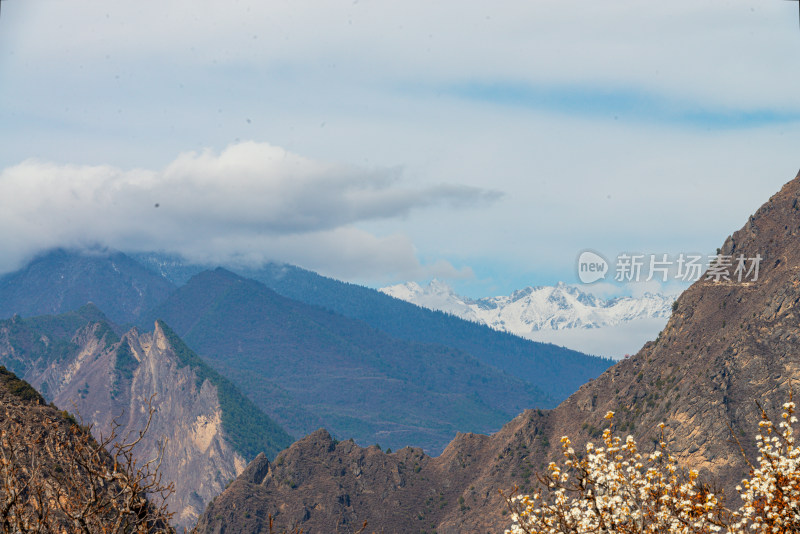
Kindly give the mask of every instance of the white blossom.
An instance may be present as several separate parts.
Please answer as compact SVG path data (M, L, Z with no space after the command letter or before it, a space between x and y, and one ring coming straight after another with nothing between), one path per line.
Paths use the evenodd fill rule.
M545 490L529 495L513 495L507 499L513 523L505 534L578 534L599 533L616 534L641 533L654 534L664 532L683 534L718 533L800 533L800 447L796 446L793 425L798 420L794 415L795 405L791 400L784 404L780 423L776 427L763 410L756 441L759 451L756 465L752 465L751 475L736 488L744 503L738 510L730 511L724 507L721 498L698 481L699 475L696 470L682 471L667 449L663 434L655 451L644 455L639 452L634 438L629 435L624 439L613 435L611 426L603 432L603 446L588 442L583 455L576 455L568 436L562 437L563 465L552 463L540 478ZM613 412L608 412L606 419L613 420Z

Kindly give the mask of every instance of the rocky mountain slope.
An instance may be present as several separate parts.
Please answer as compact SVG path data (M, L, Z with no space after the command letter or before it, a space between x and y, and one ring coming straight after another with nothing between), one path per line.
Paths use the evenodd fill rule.
M47 404L38 392L4 367L0 366L0 487L0 526L3 532L25 533L44 532L107 532L112 527L125 532L141 531L162 534L173 532L168 523L168 517L158 499L149 502L135 487L147 487L157 494L160 487L157 481L148 477L149 470L141 465L138 473L120 454L108 454L89 432L68 415Z
M0 322L0 363L10 367L43 392L59 407L80 415L86 424L91 423L98 435L108 435L114 420L120 425L121 436L142 429L147 420L146 402L152 398L156 412L147 435L137 450L139 458L154 458L160 440L167 440L162 470L165 479L175 482L176 492L168 503L170 510L176 513L176 525L191 527L208 502L224 488L258 452L265 451L272 457L292 441L278 425L271 421L227 381L200 361L164 323L157 323L153 333L141 333L134 329L119 337L97 308L90 305L68 314L24 319L17 317Z
M800 377L800 174L758 210L739 231L728 237L722 246L720 264L736 257L760 258L758 278L700 279L678 298L675 312L660 336L629 360L622 361L583 387L552 411L527 410L492 436L460 434L439 457L431 458L411 448L387 454L373 448L361 449L350 443L335 442L323 431L307 436L279 455L272 464L259 457L208 509L200 522L202 532L252 532L256 522L273 513L282 525L301 524L308 533L335 531L338 525L358 525L366 519L372 532L500 532L510 524L497 491L519 484L526 491L535 486L535 472L560 455L559 438L569 434L578 449L588 439L598 439L607 411L615 411L618 431L632 434L645 450L664 422L666 440L682 464L699 470L705 479L717 482L734 502L734 486L747 469L730 430L741 439L747 453L754 454L752 438L758 430L758 400L773 416L788 397L790 382Z

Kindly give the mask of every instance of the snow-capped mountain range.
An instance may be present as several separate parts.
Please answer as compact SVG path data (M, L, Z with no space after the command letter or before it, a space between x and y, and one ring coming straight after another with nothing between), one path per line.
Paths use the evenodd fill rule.
M548 331L562 331L580 329L607 329L621 332L634 324L651 325L647 330L653 330L657 333L669 317L675 297L661 294L646 293L640 297L621 297L603 299L582 291L577 287L560 283L555 286L528 287L515 291L511 295L475 299L459 296L444 282L433 280L426 287L413 282L381 288L381 292L426 308L447 312L467 320L485 324L495 329L534 339L543 339L542 334ZM626 351L633 352L637 347L633 346ZM594 353L607 352L597 349Z

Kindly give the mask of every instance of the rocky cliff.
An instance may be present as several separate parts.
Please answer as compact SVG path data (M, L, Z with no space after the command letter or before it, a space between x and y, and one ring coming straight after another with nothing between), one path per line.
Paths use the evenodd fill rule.
M111 454L68 414L48 405L38 392L4 367L0 367L0 530L20 534L54 532L148 532L154 534L169 534L175 532L168 523L168 517L158 496L161 486L158 480L149 476L150 471L140 463L134 466L120 452L125 446ZM156 494L155 501L148 501L141 492L151 490Z
M164 323L157 323L152 334L141 333L134 329L118 338L106 322L96 321L86 323L65 340L51 324L48 328L42 325L46 318L24 321L18 318L0 323L0 362L12 363L20 374L34 386L46 391L57 406L80 415L84 422L92 425L95 435L107 435L115 421L122 436L142 429L146 423L148 402L151 398L156 412L145 439L137 450L139 458L155 457L159 441L167 440L162 469L165 480L174 481L176 490L169 503L177 525L192 527L207 503L245 468L248 452L239 446L235 430L222 423L229 413L223 409L224 395L219 394L222 386L230 397L229 384L210 371L181 359L180 350ZM273 455L284 443L274 446L264 442L261 448ZM241 395L236 402L246 406L249 402ZM255 425L260 422L257 417L249 421ZM59 351L50 350L60 345L64 346Z

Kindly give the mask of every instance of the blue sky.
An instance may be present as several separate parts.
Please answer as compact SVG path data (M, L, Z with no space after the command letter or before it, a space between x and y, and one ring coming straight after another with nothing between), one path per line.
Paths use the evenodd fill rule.
M439 277L469 296L499 295L524 286L576 282L575 259L581 250L594 249L611 258L623 250L650 253L712 252L800 168L797 148L800 131L800 34L795 3L776 0L640 2L634 0L505 2L246 1L220 2L172 0L156 3L109 0L12 0L3 3L0 31L0 224L13 230L0 235L0 271L11 270L44 247L100 244L127 250L162 249L209 261L287 261L339 278L375 286Z
M800 119L800 113L792 109L716 107L715 103L671 100L669 96L626 88L569 85L541 86L498 82L491 84L466 84L445 89L446 93L467 99L515 108L524 108L579 117L621 120L631 123L639 122L705 130L740 129L749 129L767 126L797 123Z

